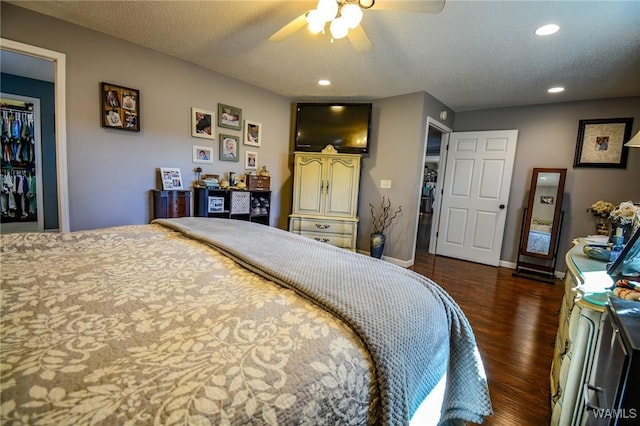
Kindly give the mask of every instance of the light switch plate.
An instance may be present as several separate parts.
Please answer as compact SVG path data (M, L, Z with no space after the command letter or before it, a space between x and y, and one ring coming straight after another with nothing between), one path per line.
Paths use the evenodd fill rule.
M392 182L391 180L381 180L380 183L380 188L388 189L391 188Z

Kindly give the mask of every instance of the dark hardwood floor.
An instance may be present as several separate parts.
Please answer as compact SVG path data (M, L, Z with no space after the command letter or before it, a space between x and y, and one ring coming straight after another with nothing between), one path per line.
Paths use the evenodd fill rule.
M499 268L433 255L420 251L416 255L415 265L411 269L430 278L446 290L457 302L468 318L474 331L477 343L485 365L494 412L493 416L486 419L485 424L504 426L533 426L548 425L550 420L550 405L549 376L553 352L553 344L558 326L558 314L563 294L563 282L558 280L553 284L512 276L513 269Z

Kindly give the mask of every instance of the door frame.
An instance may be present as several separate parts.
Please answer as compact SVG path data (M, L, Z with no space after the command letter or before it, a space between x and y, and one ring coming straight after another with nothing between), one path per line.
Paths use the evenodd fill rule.
M0 37L0 47L5 50L54 62L55 126L56 156L57 177L59 232L70 232L69 204L68 183L66 120L66 54L7 39Z
M437 229L439 224L440 212L440 198L444 176L446 162L447 146L449 139L449 135L453 130L444 124L427 115L422 156L422 165L420 170L419 183L417 192L417 199L415 215L415 225L413 235L414 238L412 248L411 264L415 264L415 259L417 236L420 218L420 210L422 195L422 184L424 177L424 169L426 162L426 158L429 128L433 127L442 133L439 157L439 163L438 176L435 189L436 196L432 212L432 219L431 232L428 253L435 254L437 239Z

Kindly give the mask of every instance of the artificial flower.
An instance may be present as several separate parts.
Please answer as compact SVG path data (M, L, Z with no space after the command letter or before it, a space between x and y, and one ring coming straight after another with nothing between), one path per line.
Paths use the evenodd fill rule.
M588 208L587 207L587 212L591 213L595 218L609 219L610 213L614 210L615 206L611 202L599 200L594 203Z
M612 222L622 224L620 225L634 224L634 225L640 222L640 206L636 206L632 201L627 201L621 203L612 210L609 215L609 220Z

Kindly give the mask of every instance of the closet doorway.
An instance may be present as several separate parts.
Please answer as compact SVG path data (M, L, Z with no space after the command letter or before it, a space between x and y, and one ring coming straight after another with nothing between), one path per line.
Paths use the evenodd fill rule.
M0 53L3 59L0 63L2 72L19 76L27 76L31 73L36 73L42 70L43 66L31 67L22 62L17 68L11 68L11 61L5 59L7 53L17 58L34 59L51 63L53 67L54 99L54 113L53 122L55 145L55 162L52 180L58 197L47 203L47 190L44 191L45 197L44 203L50 206L45 209L53 209L57 214L51 225L47 224L47 215L45 211L45 231L70 232L67 171L66 102L66 56L62 53L7 39L0 37ZM42 179L50 182L46 176Z
M42 232L44 229L41 138L41 124L40 99L4 93L0 93L0 110L2 117L2 142L0 182L2 186L1 203L0 233L19 232Z
M448 136L451 130L442 124L428 117L427 122L427 132L424 155L422 183L420 193L420 198L415 251L435 253L436 233L438 226L437 208L441 191L444 174L444 158Z

